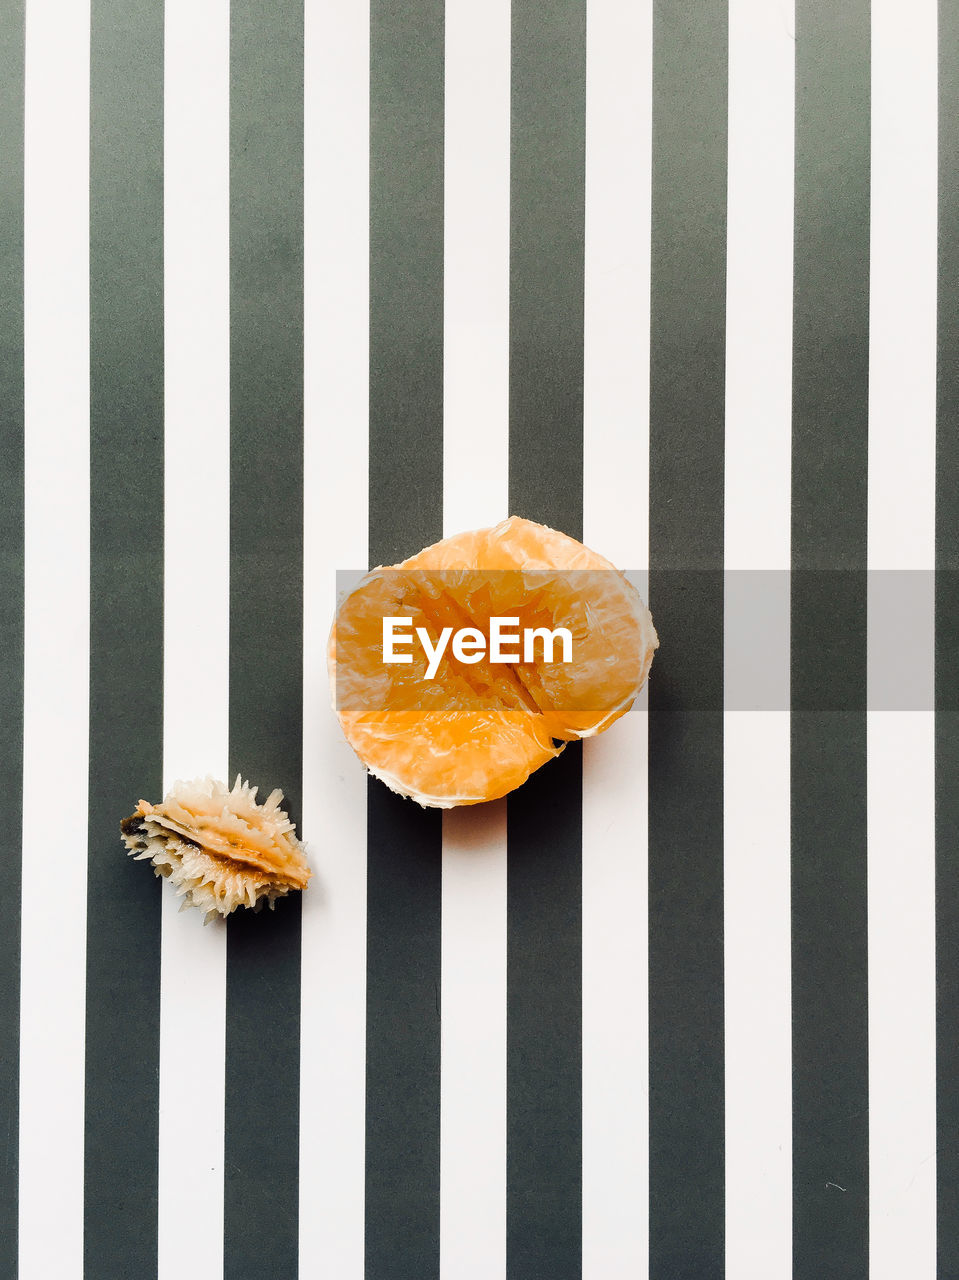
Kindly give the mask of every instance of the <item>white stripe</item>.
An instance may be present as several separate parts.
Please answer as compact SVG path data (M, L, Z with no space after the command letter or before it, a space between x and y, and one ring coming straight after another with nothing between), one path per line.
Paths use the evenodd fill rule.
M582 842L583 995L583 1280L602 1280L613 1275L648 1276L648 1029L647 880L648 815L647 811L648 715L646 697L603 735L584 742Z
M870 569L913 569L927 572L934 566L934 530L937 213L937 48L936 8L933 0L917 0L905 21L902 8L891 0L875 0L872 11L871 175L870 232L869 504L868 549Z
M584 416L584 541L624 569L645 574L648 564L648 445L652 62L652 5L594 0L587 13ZM647 765L648 721L645 694L640 705L583 749L582 861L583 1277L587 1280L648 1274L648 1240Z
M362 1280L364 1271L366 929L366 774L342 736L330 707L325 651L336 599L335 571L367 568L369 7L365 0L345 5L332 0L307 0L305 19L305 209L304 702L302 831L315 875L303 898L301 1015L300 1170L299 1246L301 1275L333 1275L339 1280Z
M441 1024L440 1269L443 1280L495 1280L506 1275L506 983L507 851L506 800L443 813Z
M24 754L20 1070L19 1269L22 1280L81 1277L83 1269L84 1055L89 652L89 4L29 0L27 11L25 126L25 538L26 546Z
M449 0L445 10L444 409L444 534L495 523L508 514L509 172L510 140L510 8L508 0L495 0L484 6ZM506 1274L506 802L502 801L443 814L441 985L440 1269L444 1280L493 1280Z
M724 717L725 963L726 1171L726 1271L729 1276L788 1277L792 1272L790 899L789 712L727 711Z
M870 1280L932 1280L936 1275L936 1202L934 840L934 736L932 712L873 711L868 713L867 736L868 766L868 830L870 1249Z
M937 36L935 0L911 6L907 22L892 0L876 0L872 9L872 186L871 195L868 594L869 707L906 706L905 710L869 710L867 726L869 1009L870 1276L875 1280L931 1280L936 1274L934 727L932 706L935 476L937 146Z
M636 5L623 0L593 0L588 9L586 85L584 416L584 535L587 543L623 569L644 571L648 564L650 265L652 109L652 3L648 0Z
M164 169L165 443L164 714L163 785L209 774L227 781L229 633L229 9L227 0L209 0L198 6L186 0L168 0L165 9ZM158 1263L160 1280L222 1272L226 930L221 922L205 927L198 911L179 912L180 902L167 884L162 893L159 1120Z
M792 7L755 0L731 0L729 15L729 111L726 375L725 517L726 612L724 754L724 869L726 1272L731 1276L787 1277L791 1272L790 798L788 684L789 642L790 486L794 44ZM763 678L743 686L742 671L752 670ZM743 699L744 688L763 692L755 701Z
M507 514L508 490L509 197L510 123L510 9L508 0L492 0L480 7L462 0L449 0L445 12L444 278L444 450L451 462L444 469L444 528L447 535L494 523Z
M724 559L726 570L787 570L790 563L790 512L793 208L793 92L795 45L791 33L791 10L759 0L731 0L729 13L726 400L725 536Z

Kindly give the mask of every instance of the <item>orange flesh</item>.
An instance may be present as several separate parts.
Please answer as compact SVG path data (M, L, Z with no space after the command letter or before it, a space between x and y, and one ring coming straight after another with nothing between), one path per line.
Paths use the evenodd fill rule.
M473 531L439 542L393 568L372 573L340 604L328 651L335 706L346 736L367 767L394 789L425 804L445 806L482 802L508 793L561 750L566 741L600 732L629 709L647 674L657 640L649 614L632 585L607 560L557 531L514 517L491 529ZM535 662L493 663L487 654L471 665L456 660L449 643L432 680L426 679L427 655L417 640L403 648L413 662L396 666L383 661L383 616L409 617L413 627L425 627L435 645L442 628L476 627L488 640L491 616L519 618L519 629L567 627L573 636L573 661L544 663L542 641L537 642Z

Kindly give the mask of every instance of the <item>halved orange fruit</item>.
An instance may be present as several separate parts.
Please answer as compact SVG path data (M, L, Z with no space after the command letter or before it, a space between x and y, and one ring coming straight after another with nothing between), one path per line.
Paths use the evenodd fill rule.
M395 791L425 806L450 807L493 800L515 789L570 741L602 732L629 709L645 681L658 639L648 610L632 583L608 561L567 534L512 516L496 526L448 537L395 566L375 568L340 601L327 648L333 706L349 743L370 772ZM496 627L513 639L505 662L491 644ZM386 638L388 628L405 637L401 649ZM457 655L449 639L464 638Z

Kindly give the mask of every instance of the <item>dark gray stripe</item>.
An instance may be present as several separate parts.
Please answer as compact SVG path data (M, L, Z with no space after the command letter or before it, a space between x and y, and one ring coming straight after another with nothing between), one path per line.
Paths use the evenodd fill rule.
M561 0L546 6L531 0L514 0L512 11L510 241L509 512L555 527L576 538L582 537L585 148L585 92L586 6L584 0Z
M959 1276L959 1063L959 809L959 713L956 700L959 693L959 616L959 58L959 8L954 0L942 0L939 6L939 206L937 448L936 505L936 686L935 775L936 869L938 1278L949 1280Z
M436 1277L439 1271L440 1012L440 900L442 831L440 810L422 810L372 778L368 782L368 898L366 1112L366 1275L369 1280L388 1280L392 1277Z
M0 394L3 465L0 469L0 745L0 794L3 806L0 822L0 868L8 916L0 937L0 1132L6 1136L0 1148L0 1275L16 1275L18 1243L19 1007L23 725L24 589L24 541L23 230L24 0L13 0L0 14L0 138L6 139L0 175Z
M394 563L442 536L444 14L442 0L374 0L371 7L369 552L371 564ZM439 1272L439 1215L441 824L439 811L422 810L370 778L368 794L367 1044L366 1069L366 1275L371 1280L411 1276L428 1280Z
M90 732L85 1125L85 1275L106 1279L157 1274L157 1229L160 883L123 853L118 824L140 798L156 799L162 788L163 484L163 260L162 256L163 12L161 0L92 0L90 207L91 508Z
M703 1280L724 1274L723 722L723 590L725 335L725 249L727 157L727 6L718 0L693 8L660 0L654 6L653 81L650 446L650 600L662 647L654 665L649 696L649 989L650 1114L650 1274L657 1280Z
M533 0L514 0L512 10L510 259L509 512L549 525L578 538L582 536L582 502L586 8L584 0L561 0L549 6ZM549 1276L560 1280L581 1275L582 1092L581 871L581 748L575 743L508 798L507 1014L507 1272L512 1280Z
M259 787L261 799L280 786L292 821L300 824L302 771L303 555L303 0L231 0L230 67L230 656L229 747L231 780L238 773ZM300 976L301 899L293 894L269 912L236 911L228 923L226 1013L224 1275L229 1280L298 1275Z
M533 1280L543 1276L570 1278L581 1275L582 1243L582 1012L581 800L582 752L578 742L535 774L508 799L507 1194L507 1273L511 1280Z
M374 0L371 6L370 123L370 366L369 551L371 565L395 563L442 536L443 400L443 256L444 14L442 0Z
M868 1271L868 1093L866 829L866 577L867 501L870 15L866 1L800 0L797 11L792 496L792 724L793 1220L794 1274L797 1280L860 1280Z

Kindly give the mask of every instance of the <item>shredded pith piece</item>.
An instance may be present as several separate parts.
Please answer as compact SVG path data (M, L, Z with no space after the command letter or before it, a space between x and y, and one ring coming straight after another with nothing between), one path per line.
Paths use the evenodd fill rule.
M312 873L307 863L304 846L295 836L295 827L281 807L283 792L277 789L261 804L256 803L257 790L238 776L232 789L209 777L188 782L177 782L157 806L140 799L136 811L121 823L122 838L134 860L150 860L157 876L168 878L183 899L181 910L192 905L205 912L205 921L228 915L239 906L260 910L265 900L272 910L276 899L307 885Z

